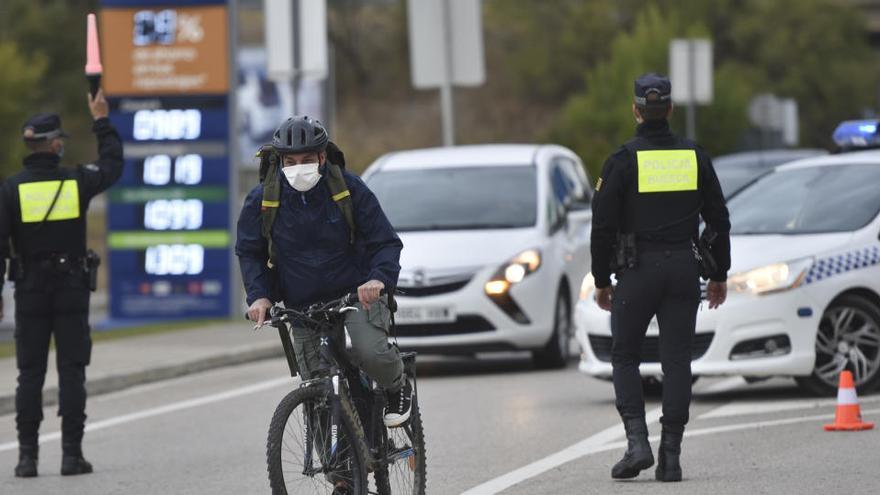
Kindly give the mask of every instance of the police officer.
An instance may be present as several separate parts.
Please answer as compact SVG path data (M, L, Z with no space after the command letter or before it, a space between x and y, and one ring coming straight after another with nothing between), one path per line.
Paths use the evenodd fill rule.
M709 308L716 308L726 300L726 276L730 265L728 213L719 183L708 154L692 141L674 136L667 121L672 112L670 81L662 75L649 72L635 80L635 101L631 110L638 124L635 138L628 141L608 158L596 187L592 236L592 271L595 278L597 304L611 313L613 379L617 408L624 423L628 444L624 458L612 468L612 478L632 478L655 463L649 442L640 372L642 342L650 322L655 315L660 327L659 350L663 374L662 434L655 477L662 481L680 481L682 476L679 458L683 431L688 420L692 378L690 365L697 312L701 296L699 269L694 247L701 217L718 236L711 249L717 264L706 289ZM612 262L616 271L617 287L611 286Z
M95 163L71 168L59 167L64 151L64 133L58 115L42 113L29 118L21 130L24 143L31 152L24 160L24 170L9 178L0 189L0 277L6 269L5 259L10 258L10 279L15 282L15 324L16 356L19 373L16 394L16 420L20 452L14 475L20 477L37 477L38 431L42 418L42 392L47 366L50 338L54 335L59 379L59 415L62 419L62 475L92 473L92 465L84 459L81 446L86 416L85 368L90 362L91 344L88 316L90 288L97 265L93 256L86 256L86 213L90 199L111 186L121 175L123 164L122 144L108 117L108 105L100 90L94 98L88 96L89 108L94 119L93 130L97 136L99 158Z
M347 312L345 323L359 365L386 391L387 401L384 421L387 427L401 426L410 418L412 385L405 375L398 349L389 345L387 337L391 317L386 296L380 296L382 289L391 290L397 282L402 244L373 194L360 178L341 169L345 159L320 122L307 116L289 118L275 132L271 148L279 156L280 166L251 191L245 200L238 222L236 249L247 294L248 317L261 325L274 301L283 301L288 308L302 308L317 302L337 298L357 289L359 311ZM300 373L307 379L319 364L315 335L295 326L292 330ZM262 230L264 218L273 208L277 211L266 236ZM350 217L340 205L339 201L350 201ZM273 189L278 196L269 197Z

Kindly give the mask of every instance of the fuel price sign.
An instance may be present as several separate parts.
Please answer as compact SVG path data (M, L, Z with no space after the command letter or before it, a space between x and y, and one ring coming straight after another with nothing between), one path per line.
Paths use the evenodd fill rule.
M125 166L122 178L108 193L108 237L110 280L110 311L112 319L163 319L229 316L232 306L230 198L232 193L230 164L229 51L226 2L205 0L179 1L180 7L166 1L147 1L104 0L101 16L104 65L104 84L111 106L111 119L124 140Z

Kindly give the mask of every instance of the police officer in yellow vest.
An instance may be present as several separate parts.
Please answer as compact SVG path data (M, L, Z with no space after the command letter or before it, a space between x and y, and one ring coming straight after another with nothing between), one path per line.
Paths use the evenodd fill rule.
M91 199L114 184L122 174L123 162L122 142L108 119L108 105L100 90L93 99L89 94L88 103L94 120L93 129L97 137L99 157L95 163L71 168L58 166L64 152L64 134L58 115L42 113L31 117L22 128L24 143L32 153L24 158L24 170L6 180L0 188L0 255L3 259L0 270L1 281L6 259L10 259L9 279L15 282L15 324L16 356L19 373L16 394L16 420L20 450L15 475L21 477L37 476L38 430L42 418L42 389L47 368L50 337L54 335L59 381L59 415L62 419L62 476L92 472L92 466L83 457L81 446L86 415L85 367L89 364L91 349L90 329L88 324L89 292L93 290L97 259L86 248L86 212Z
M699 263L695 246L701 217L718 236L708 250L715 263L704 275L708 278L707 295L709 308L717 308L726 299L726 277L730 264L728 211L709 155L696 144L672 134L667 120L672 112L670 81L659 74L649 73L636 79L633 114L638 124L636 135L608 158L596 187L592 236L592 271L595 278L597 304L611 313L613 379L617 408L624 422L628 444L624 458L612 468L612 478L632 478L655 463L649 442L640 372L643 340L652 317L659 322L659 353L663 374L663 399L662 434L655 477L662 481L680 481L682 476L679 458L683 431L688 420L692 378L690 367L697 312L701 296ZM616 272L617 287L612 286L611 273Z

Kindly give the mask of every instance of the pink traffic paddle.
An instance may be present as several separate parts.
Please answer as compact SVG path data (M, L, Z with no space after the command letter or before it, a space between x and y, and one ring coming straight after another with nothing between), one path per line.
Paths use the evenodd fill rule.
M91 94L94 98L100 88L102 72L102 67L100 57L100 50L96 22L96 17L94 13L90 13L87 17L87 61L85 67L85 78L89 81Z

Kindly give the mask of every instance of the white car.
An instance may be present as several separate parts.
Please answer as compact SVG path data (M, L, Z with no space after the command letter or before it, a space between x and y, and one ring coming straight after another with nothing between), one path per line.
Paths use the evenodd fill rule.
M858 389L865 391L880 385L880 150L851 152L805 159L779 166L730 199L732 262L728 283L728 301L719 309L709 311L704 301L698 313L692 367L695 376L720 375L742 375L748 377L793 376L802 388L818 395L835 394L840 370L852 369ZM610 314L600 309L594 301L592 279L589 275L584 281L576 312L576 334L583 351L579 370L601 379L612 375ZM656 379L662 376L658 355L658 327L655 319L648 328L642 351L642 375Z
M395 152L381 157L365 171L363 178L375 194L404 243L397 297L396 334L401 348L434 353L474 353L490 351L529 350L540 367L562 367L569 356L572 339L571 313L582 279L589 270L590 202L592 191L580 159L569 149L553 145L478 145Z

